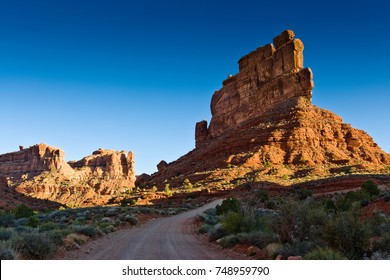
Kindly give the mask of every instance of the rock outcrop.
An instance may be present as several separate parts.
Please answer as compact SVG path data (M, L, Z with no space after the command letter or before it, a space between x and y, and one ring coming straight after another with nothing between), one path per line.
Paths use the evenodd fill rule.
M60 149L51 147L45 144L39 144L25 149L21 147L19 151L2 155L0 155L0 176L4 185L5 180L7 183L7 188L14 190L20 193L34 198L53 201L71 206L79 206L98 205L107 203L110 199L119 195L123 192L132 189L135 183L135 176L133 156L132 152L126 153L125 151L117 152L118 151L100 149L91 155L86 157L79 161L66 163L65 158L65 153Z
M297 179L304 177L327 177L337 170L353 172L362 172L383 171L390 162L390 155L381 150L369 135L344 123L340 117L331 112L312 105L313 75L311 69L303 67L303 44L299 39L295 39L292 31L288 30L274 38L274 43L263 46L239 59L239 71L236 75L228 77L223 83L223 87L214 93L211 100L211 110L212 116L209 127L205 120L196 124L195 133L196 148L176 161L171 163L161 172L155 173L151 178L149 184L161 185L164 180L169 180L172 185L180 185L184 178L190 178L192 182L199 182L214 185L226 184L238 178L249 180L272 180L279 178Z

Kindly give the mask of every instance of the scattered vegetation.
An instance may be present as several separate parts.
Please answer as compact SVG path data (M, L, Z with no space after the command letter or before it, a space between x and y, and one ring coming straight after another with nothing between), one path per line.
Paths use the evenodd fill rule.
M244 244L256 246L271 259L279 256L285 259L291 256L300 256L306 259L340 260L345 259L386 259L390 257L390 218L381 212L369 217L364 216L364 208L380 196L385 197L373 182L368 181L364 183L359 191L336 195L334 198L313 198L311 191L298 188L294 189L290 195L285 197L270 197L266 191L254 191L243 202L233 198L225 199L219 206L204 213L201 217L203 224L199 230L200 233L207 233L210 242L215 241L223 247L232 247L238 244Z
M172 208L163 210L147 207L128 206L132 203L121 203L121 206L105 207L100 206L87 208L68 209L62 208L54 211L46 211L39 213L24 205L18 206L13 210L0 212L0 259L49 259L53 257L61 247L67 250L72 250L78 248L89 240L96 238L114 231L122 227L138 225L139 221L135 215L140 214L169 215L179 213L182 209Z

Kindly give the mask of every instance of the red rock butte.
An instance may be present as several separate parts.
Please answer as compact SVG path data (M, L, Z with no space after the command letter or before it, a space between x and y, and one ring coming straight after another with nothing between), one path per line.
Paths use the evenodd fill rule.
M205 120L196 124L195 133L196 149L161 169L150 178L144 177L140 184L158 184L167 179L179 182L184 177L190 178L195 182L214 182L217 177L247 177L251 174L260 177L274 172L273 177L287 175L295 179L303 169L311 170L310 174L317 173L324 178L339 168L344 169L365 171L380 170L390 163L390 155L381 150L369 135L344 123L340 117L331 112L312 105L313 74L309 68L304 68L303 61L304 46L301 40L296 39L293 31L287 29L274 39L272 44L268 44L242 57L239 61L239 71L235 76L231 75L222 83L223 87L214 93L211 100L211 109L212 117L209 126ZM273 165L274 171L270 170L269 165Z

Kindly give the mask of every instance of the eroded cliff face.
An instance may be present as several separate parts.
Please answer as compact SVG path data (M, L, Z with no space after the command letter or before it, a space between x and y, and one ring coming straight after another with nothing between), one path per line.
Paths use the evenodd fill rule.
M211 100L212 117L209 126L205 120L196 124L195 133L196 149L165 167L164 171L153 174L147 183L157 185L166 180L180 185L184 178L190 178L192 182L200 182L209 185L217 185L241 178L247 180L270 180L286 178L298 180L303 177L321 178L329 176L338 171L347 172L389 172L390 155L381 150L369 135L344 123L340 117L331 112L312 105L313 75L311 69L303 67L303 44L299 39L295 39L294 34L290 29L273 39L273 44L265 45L239 59L239 72L225 80L222 88L214 93Z
M106 204L113 197L117 196L122 192L134 188L135 176L133 156L132 152L127 153L124 151L119 152L110 150L99 149L91 155L86 157L79 161L67 163L65 160L65 153L60 149L52 147L45 144L39 144L25 149L21 147L20 151L6 154L0 156L0 176L7 185L3 184L3 189L15 190L18 192L27 196L43 200L50 200L70 206L82 206Z

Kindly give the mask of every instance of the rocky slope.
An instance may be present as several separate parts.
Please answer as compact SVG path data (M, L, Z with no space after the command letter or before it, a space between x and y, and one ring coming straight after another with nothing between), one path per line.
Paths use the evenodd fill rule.
M51 147L45 144L38 144L25 149L21 146L19 151L2 155L0 155L0 178L2 178L2 189L10 192L14 192L43 201L48 200L71 206L81 206L105 204L112 198L134 187L135 177L133 157L132 151L127 154L124 150L120 152L101 149L77 162L66 162L64 152L60 149ZM26 203L31 205L27 199Z
M339 174L374 172L389 173L390 155L381 150L368 134L347 124L338 116L331 112L312 105L311 100L314 85L312 70L303 67L303 44L299 39L295 39L293 31L289 30L274 38L274 43L259 48L239 60L239 73L224 80L222 88L214 93L211 102L212 119L209 126L206 121L197 122L195 130L196 148L184 156L162 168L150 178L144 176L136 183L142 186L156 185L162 187L167 180L174 186L180 186L186 178L210 187L220 187L224 185L235 184L239 181L274 181L286 185L312 179L328 177Z

